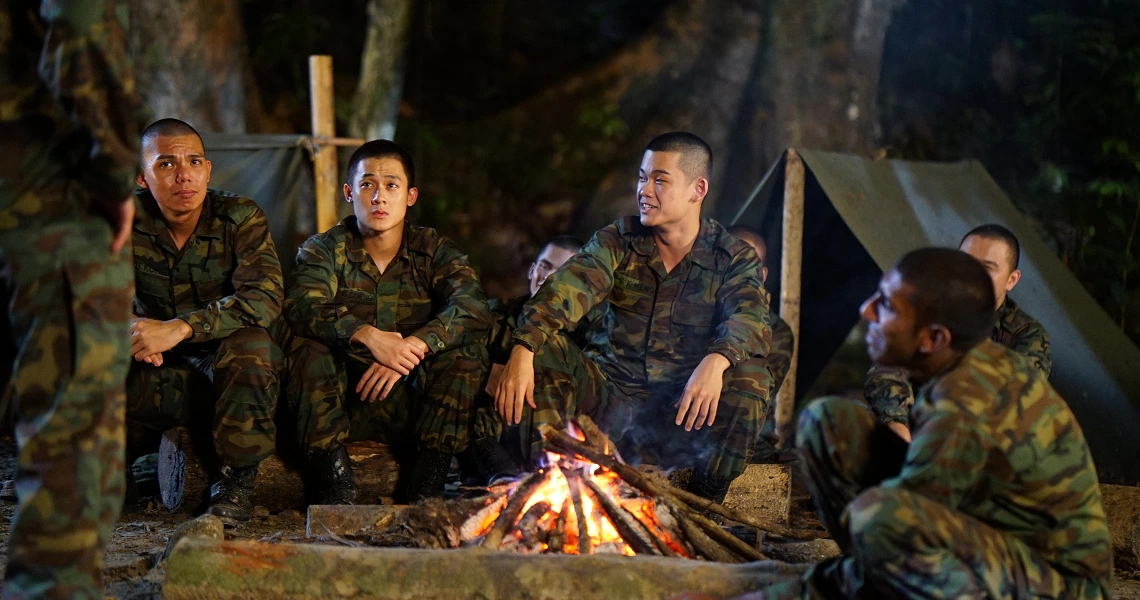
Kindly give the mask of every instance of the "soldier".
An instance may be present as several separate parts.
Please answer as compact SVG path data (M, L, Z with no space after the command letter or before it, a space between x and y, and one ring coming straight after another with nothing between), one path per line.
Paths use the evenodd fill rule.
M985 224L972 229L961 241L959 249L966 252L981 262L992 280L996 301L996 320L991 336L992 340L1027 357L1047 378L1051 368L1051 355L1048 337L1043 327L1025 312L1007 295L1017 284L1022 276L1019 268L1020 244L1015 235L1005 227L995 224ZM865 386L865 396L880 419L905 439L909 440L909 432L906 427L907 414L914 401L914 392L905 370L874 365L868 374Z
M712 156L708 145L694 134L677 132L655 137L644 153L637 188L638 217L627 217L603 229L545 283L522 311L510 358L496 389L496 407L509 424L521 424L523 450L533 462L543 445L536 427L545 423L564 427L566 419L580 413L591 415L613 436L624 454L667 466L694 466L689 488L707 497L722 500L730 482L741 473L754 447L766 409L768 388L767 369L748 370L741 365L767 353L771 337L755 252L711 219L701 219L700 210L708 190ZM583 351L567 335L592 309L602 305L602 334Z
M109 2L66 3L44 2L38 19L30 2L0 2L0 287L9 339L1 340L17 358L3 400L14 417L19 449L14 480L18 503L11 523L2 593L4 598L102 598L102 553L121 510L124 489L123 384L129 364L129 326L132 273L128 249L134 204L129 200L137 167L137 135L141 116L126 52L126 15Z
M867 348L875 364L906 368L921 389L909 419L915 435L909 445L888 430L862 402L835 397L818 400L802 411L796 438L806 464L807 482L821 519L844 553L815 565L801 580L780 583L751 598L888 597L929 598L1060 598L1091 599L1107 597L1112 568L1111 547L1095 467L1077 419L1043 374L1021 355L990 340L995 295L986 272L976 260L958 250L929 248L908 253L882 278L878 290L860 309L868 323Z
M136 291L131 350L136 361L128 374L128 423L129 455L152 451L161 432L174 426L190 424L212 432L213 445L221 461L220 478L211 488L209 511L230 525L251 518L254 483L260 462L274 452L276 431L273 420L284 357L268 330L280 315L283 292L282 272L264 213L252 200L232 193L207 188L211 171L200 136L189 124L175 119L162 119L147 127L142 134L142 160L133 237L135 261Z
M289 403L298 414L298 433L306 456L307 483L311 497L322 503L353 503L357 490L344 442L356 440L373 440L414 447L417 454L405 495L409 500L441 495L452 456L470 445L497 445L497 431L488 431L472 405L488 370L485 342L489 319L486 301L478 277L464 253L451 241L430 229L406 223L406 210L418 200L413 162L407 152L389 140L365 142L350 158L343 193L355 213L328 231L309 238L298 251L294 280L287 294L286 314L296 337L290 349Z
M762 364L768 370L771 381L768 397L770 402L775 400L791 366L795 340L790 326L775 312L770 312L772 335L772 344L768 355L762 358ZM761 436L754 453L752 461L761 463L782 462L790 452L786 452L783 459L778 448L778 436L775 431L773 420L765 418ZM729 228L729 232L754 248L760 260L760 269L761 281L766 283L769 271L766 265L767 251L767 244L764 238L754 229L745 225L735 225Z

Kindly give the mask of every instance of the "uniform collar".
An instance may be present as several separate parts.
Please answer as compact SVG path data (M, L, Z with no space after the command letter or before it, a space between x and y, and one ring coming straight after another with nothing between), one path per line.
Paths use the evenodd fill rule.
M346 232L346 257L350 260L357 263L373 263L372 259L363 245L363 237L359 230L356 216L349 216L341 220ZM410 260L409 247L414 251L423 243L406 222L400 247L394 259Z
M995 323L997 327L1007 326L1011 326L1019 311L1019 306L1007 295L1001 306L997 310L995 315L996 319Z
M715 264L715 244L716 234L712 222L708 219L702 219L700 229L688 256L690 260L706 269L713 269ZM632 250L644 256L651 256L657 251L655 240L650 228L642 226L638 223L632 230L634 236L630 243Z
M136 214L133 229L145 235L152 236L161 241L169 240L170 236L167 225L156 200L150 190L144 188L140 188L135 191L136 201ZM223 237L224 226L220 221L217 204L218 196L212 191L208 191L203 203L203 207L192 237L219 239ZM171 247L172 251L178 252Z

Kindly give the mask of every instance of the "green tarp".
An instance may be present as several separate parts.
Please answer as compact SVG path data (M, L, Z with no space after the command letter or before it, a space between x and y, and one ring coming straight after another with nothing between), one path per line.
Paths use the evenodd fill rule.
M805 391L857 320L858 305L873 290L882 271L909 250L924 246L956 246L965 232L982 223L1000 223L1016 233L1021 243L1021 282L1010 295L1048 330L1052 345L1053 367L1050 382L1066 399L1081 423L1104 481L1133 484L1140 482L1140 352L1046 245L979 162L937 163L871 159L855 156L813 151L799 151L806 165L801 362L797 390ZM757 226L770 242L770 281L778 285L785 156L772 168L750 199L735 207L725 207L727 220Z

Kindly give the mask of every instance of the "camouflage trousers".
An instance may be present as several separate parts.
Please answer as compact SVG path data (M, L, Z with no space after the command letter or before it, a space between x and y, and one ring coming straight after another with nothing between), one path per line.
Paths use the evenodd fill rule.
M646 391L628 392L611 381L599 365L565 334L550 337L534 357L536 410L525 405L520 430L521 450L526 461L532 464L541 457L543 444L538 428L542 423L564 428L568 419L580 414L589 415L610 435L627 461L652 463L665 468L692 467L707 479L727 483L739 476L751 459L768 409L771 378L770 369L759 356L726 371L714 425L688 431L675 424L677 406L689 375L665 382L651 382Z
M182 424L195 432L211 431L215 450L225 466L238 468L256 465L275 451L276 426L273 419L280 390L279 377L284 368L284 354L266 329L249 326L219 341L200 344L183 344L164 354L164 362L159 368L139 361L132 364L127 383L128 405L127 411L128 455L133 456L153 452L161 432Z
M102 598L102 553L121 510L124 488L124 382L130 359L130 300L133 294L133 267L129 247L117 255L109 255L110 229L103 221L93 219L86 222L55 223L46 227L0 233L0 261L8 322L16 348L16 363L4 397L15 416L15 430L19 449L15 486L19 504L11 524L2 598Z
M453 454L463 451L472 439L487 437L494 423L488 420L488 410L476 410L475 404L489 367L486 348L481 344L458 346L428 356L407 376L397 383L384 400L364 402L354 389L372 361L366 350L348 353L308 338L294 337L289 349L289 376L285 391L291 411L296 417L297 432L303 451L330 449L345 442L368 440L399 446L407 446Z
M808 485L820 517L843 551L843 556L817 564L800 580L782 583L754 596L760 598L1050 598L1097 599L1105 595L1098 581L1062 575L1022 541L971 516L916 493L877 485L900 471L908 444L883 425L863 402L835 397L816 401L801 412L796 441L802 453L808 475Z

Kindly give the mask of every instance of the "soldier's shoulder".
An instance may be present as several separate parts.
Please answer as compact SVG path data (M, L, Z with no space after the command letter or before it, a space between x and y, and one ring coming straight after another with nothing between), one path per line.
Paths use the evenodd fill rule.
M434 228L423 226L409 224L405 226L405 238L404 243L407 248L412 251L433 255L442 245L450 240L437 232Z
M733 257L744 255L750 253L755 255L755 251L752 246L732 234L721 224L717 221L711 218L706 220L706 226L712 241L713 247L718 251Z
M217 215L230 220L237 224L243 223L255 215L263 215L262 211L254 200L236 193L217 189L209 189L207 195L207 201L212 202Z
M308 245L318 244L331 251L336 249L345 245L348 235L348 227L343 220L326 231L312 235L304 243Z
M599 234L606 232L611 230L621 236L626 237L634 237L652 235L652 230L640 222L640 218L636 216L627 216L619 219L612 224L599 230Z

